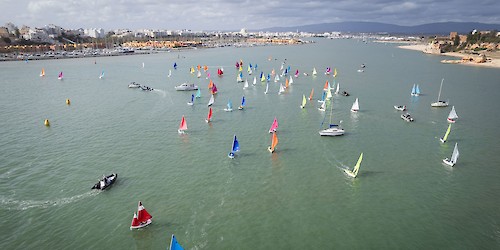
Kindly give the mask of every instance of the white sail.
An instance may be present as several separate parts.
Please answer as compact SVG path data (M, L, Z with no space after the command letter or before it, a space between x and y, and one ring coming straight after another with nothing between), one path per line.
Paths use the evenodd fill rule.
M443 159L443 162L448 165L452 167L455 165L458 159L459 155L458 147L458 143L456 143L451 157L450 159L446 158L447 159Z
M214 100L214 95L211 95L211 97L207 105L207 106L211 106L214 102L215 98Z
M253 81L253 85L257 85L256 84L257 81L255 75Z
M455 110L454 106L452 106L452 110L450 112L448 116L448 120L451 121L449 120L454 120L458 118L458 116Z
M359 110L359 102L357 97L356 99L352 106L351 111L354 112L360 111Z
M448 106L448 102L444 101L441 101L440 98L441 93L444 80L444 77L441 82L440 89L439 88L438 98L436 102L432 103L431 104L432 107L446 107Z
M244 86L243 89L247 89L249 87L248 80L245 80Z
M280 83L279 93L277 94L282 94L285 90L284 86L281 84Z
M270 84L266 83L266 88L264 93L267 94L268 92L269 85Z
M340 83L337 83L335 94L339 94L340 90Z

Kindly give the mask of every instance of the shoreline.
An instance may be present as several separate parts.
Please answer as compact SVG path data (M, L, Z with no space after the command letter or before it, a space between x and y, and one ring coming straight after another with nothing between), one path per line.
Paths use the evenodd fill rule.
M453 64L457 64L469 66L483 67L494 68L500 68L500 52L492 52L486 53L487 61L482 63L478 63L473 61L466 61L462 58L478 57L478 55L464 53L458 52L449 52L437 54L433 53L426 53L427 44L411 44L409 45L402 45L398 46L398 48L417 51L421 51L423 53L440 56L452 57L461 59L448 59L441 60L441 63Z

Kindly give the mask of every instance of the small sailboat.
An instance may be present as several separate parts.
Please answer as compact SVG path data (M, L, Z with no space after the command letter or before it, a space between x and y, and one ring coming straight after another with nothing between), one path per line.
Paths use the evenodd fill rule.
M245 80L245 81L243 89L247 89L249 86L248 80Z
M444 143L445 143L448 137L451 130L451 124L449 124L449 125L446 132L445 131L445 135L441 138L440 139L441 142Z
M266 83L266 88L264 93L267 94L268 92L269 87L269 83Z
M171 77L172 73L170 69L169 72L167 76L167 77Z
M265 82L266 80L265 76L264 75L262 71L260 77L261 78L261 82Z
M452 106L452 109L449 114L447 118L447 121L450 123L455 123L457 118L458 118L458 116L455 110L454 106Z
M356 178L357 175L359 171L360 165L362 161L363 157L363 153L361 153L359 157L357 162L352 171L348 169L344 169L344 172L351 177Z
M307 102L307 100L305 96L306 95L303 95L302 102L301 106L299 106L303 109L305 106Z
M183 114L180 125L179 126L178 133L180 134L184 134L187 129L188 129L186 120L185 119L185 118Z
M236 80L238 81L236 82L243 82L242 76L242 72L240 72L237 76Z
M104 76L104 70L103 70L100 75L99 78L100 79L102 79Z
M255 75L253 81L253 85L257 85L256 84L257 81Z
M399 111L405 111L407 107L405 106L407 105L394 105L394 108Z
M335 93L337 96L340 92L340 83L337 83Z
M143 206L141 201L139 201L138 204L138 208L137 213L134 213L133 219L131 223L130 230L142 228L152 223L152 217Z
M45 75L45 71L43 67L41 70L40 77L46 76Z
M243 96L242 99L241 104L238 108L239 110L243 110L246 104L245 96Z
M431 104L432 107L446 107L448 106L448 102L444 101L441 101L440 98L441 93L444 80L444 77L441 82L440 89L439 88L438 98L436 102L432 103Z
M211 107L209 107L209 109L207 117L205 120L207 123L211 122L212 118L212 112L213 112Z
M215 101L214 96L213 94L212 94L208 103L207 106L209 106L213 105L214 101Z
M58 79L61 80L63 79L63 72L61 71L58 76Z
M331 68L329 67L327 67L325 73L325 75L330 75L331 73Z
M326 101L323 101L318 109L320 111L325 111L326 109Z
M177 64L178 63L174 62L173 67L175 69L177 69Z
M325 83L323 90L324 91L328 90L329 88L330 90L330 86L328 81L328 79Z
M336 77L337 75L337 71L335 67L334 70L333 77Z
M288 88L289 86L289 80L287 79L285 79L285 86L283 87Z
M247 69L248 75L251 75L253 73L250 65L249 64Z
M444 163L452 167L455 165L458 159L459 155L458 146L456 142L451 158L449 159L450 158L443 159L443 163Z
M279 75L276 75L274 79L274 82L276 82L280 81Z
M201 73L199 69L197 72L197 78L200 78L201 77Z
M297 69L294 76L296 77L294 78L298 78L299 76L299 70Z
M411 95L412 96L419 96L420 94L419 86L415 84L414 83L412 88Z
M184 250L184 248L177 242L176 238L173 233L171 239L171 240L169 248L169 250Z
M325 99L329 99L328 100L332 98L333 97L331 91L331 90L329 87L328 90L327 89Z
M228 100L227 106L228 107L224 109L224 111L229 112L230 112L234 109L232 109L232 104L231 100Z
M269 130L269 133L273 133L277 131L278 127L278 122L276 117L275 117L271 126Z
M191 96L191 100L186 104L191 105L195 104L194 103L194 101L195 97L193 93Z
M310 94L310 95L308 99L310 101L313 99L314 89L313 87Z
M312 75L314 76L318 75L317 74L316 68L313 68Z
M271 146L268 147L268 151L271 153L274 153L277 145L278 143L278 138L276 133L273 133L272 136L271 142Z
M198 89L196 94L195 97L196 98L201 98L201 91L202 90Z
M356 99L352 106L351 111L352 112L358 112L359 110L359 102L357 97Z
M228 154L228 157L232 159L236 156L235 155L234 153L239 151L240 149L239 143L235 134L234 136L232 145L231 150Z
M292 82L294 82L292 77L290 75L289 79L289 83L290 85L294 83ZM297 75L296 77L298 77ZM298 73L298 70L297 71Z
M285 86L284 88L283 84L280 84L279 92L278 93L279 95L285 92Z
M211 91L212 95L213 95L217 94L218 90L215 84L214 83L211 89Z
M142 68L144 68L145 67L145 63L143 62L142 64Z

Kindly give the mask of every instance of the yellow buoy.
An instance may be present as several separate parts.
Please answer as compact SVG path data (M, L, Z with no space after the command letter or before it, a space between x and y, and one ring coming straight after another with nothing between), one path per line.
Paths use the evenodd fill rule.
M45 119L44 124L46 126L50 126L49 120L47 119Z
M66 99L66 104L69 105L70 105L70 99Z

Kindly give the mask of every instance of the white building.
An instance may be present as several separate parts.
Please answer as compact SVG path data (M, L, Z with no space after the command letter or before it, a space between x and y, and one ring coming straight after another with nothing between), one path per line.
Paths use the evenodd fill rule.
M104 29L100 28L92 28L88 29L85 29L84 31L84 35L94 38L103 38L105 37L105 33Z

